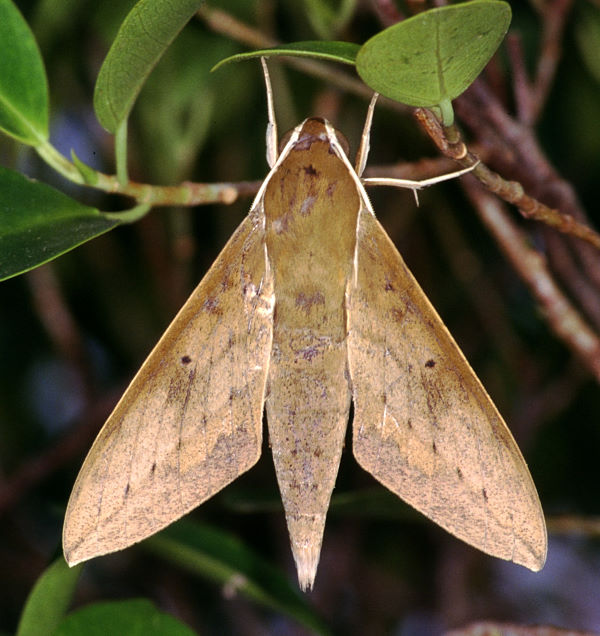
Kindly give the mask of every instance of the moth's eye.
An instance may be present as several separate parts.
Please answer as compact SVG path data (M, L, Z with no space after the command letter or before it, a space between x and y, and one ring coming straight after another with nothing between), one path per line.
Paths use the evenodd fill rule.
M289 129L283 136L280 141L279 146L279 153L281 153L283 149L289 140L294 131L294 129Z

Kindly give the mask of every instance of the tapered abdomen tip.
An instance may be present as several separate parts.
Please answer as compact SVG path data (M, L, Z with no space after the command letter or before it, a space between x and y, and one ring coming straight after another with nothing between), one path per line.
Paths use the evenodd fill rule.
M296 547L293 551L297 570L299 585L302 591L310 591L313 587L320 555L320 545L317 547L312 546L302 547Z
M297 571L300 588L304 591L311 590L313 587L320 556L322 542L325 523L325 513L296 514L287 514L287 523L291 541L291 547ZM325 505L325 512L328 504L328 500Z

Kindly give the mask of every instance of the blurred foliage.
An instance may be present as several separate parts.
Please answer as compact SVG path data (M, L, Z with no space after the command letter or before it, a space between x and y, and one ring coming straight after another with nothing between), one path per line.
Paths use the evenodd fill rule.
M37 271L0 284L0 536L0 631L14 633L27 596L39 576L59 551L63 511L77 471L96 431L161 333L248 210L249 197L231 205L155 211L135 225L110 232ZM416 209L411 193L378 189L371 194L376 212L514 431L531 468L546 514L600 514L600 483L596 461L600 445L600 391L581 365L553 335L525 287L470 208L457 183L447 183L425 191ZM331 505L315 592L307 600L335 633L426 635L482 617L600 631L600 545L596 539L551 537L548 564L539 575L489 558L463 545L417 514L359 510L362 490L375 485L352 458L348 439L335 492L344 497L343 506ZM232 64L212 74L207 71L220 59L248 48L210 30L201 20L192 20L159 63L134 108L130 128L130 172L133 179L153 183L259 180L266 174L265 147L266 106L259 63ZM114 172L112 139L94 119L92 100L95 79L110 42L134 1L26 0L16 2L36 34L48 72L51 107L50 137L60 150L106 172ZM202 634L305 633L292 617L246 600L233 589L190 574L173 561L136 547L85 565L73 605L144 597ZM600 225L596 193L600 152L600 83L593 48L598 36L598 6L578 0L565 31L562 58L537 130L539 143L561 176L570 181L596 226ZM346 10L353 3L282 0L220 0L218 7L283 42L318 39L324 29L343 40L362 43L383 27L371 3L357 3L352 14L336 22L322 7ZM257 467L191 515L233 535L295 582L283 512L274 508L243 511L227 502L227 494L251 492L255 499L276 498L276 484L268 445ZM344 132L356 150L367 102L273 60L271 64L280 131L313 113L328 117ZM375 114L369 165L437 156L411 118L380 105ZM69 185L50 172L31 151L0 136L0 163L41 179L89 205L106 210L123 208L120 200ZM536 69L541 42L540 18L532 4L514 2L511 32L520 34L529 72ZM505 51L494 66L508 109L512 110L511 71ZM534 223L520 222L534 244L544 251L549 232ZM359 503L352 512L352 493Z

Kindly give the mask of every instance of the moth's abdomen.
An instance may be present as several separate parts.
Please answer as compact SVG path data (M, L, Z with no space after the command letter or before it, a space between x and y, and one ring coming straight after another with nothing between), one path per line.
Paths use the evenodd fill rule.
M351 277L360 196L346 165L338 153L342 151L322 120L308 120L295 131L296 141L271 177L265 192L264 205L267 253L274 276L275 304L273 327L273 343L268 379L267 419L273 455L301 585L312 586L319 555L326 514L338 469L348 417L351 396L347 375L347 354L345 300L346 281Z

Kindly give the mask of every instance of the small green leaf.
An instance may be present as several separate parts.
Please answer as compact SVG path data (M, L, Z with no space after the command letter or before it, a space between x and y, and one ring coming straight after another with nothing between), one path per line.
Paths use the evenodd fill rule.
M0 56L0 129L9 135L28 145L36 146L48 138L48 93L47 80L41 55L34 37L28 25L12 0L0 0L0 41L2 50Z
M328 629L307 603L306 597L277 570L259 557L236 538L224 532L186 520L183 520L145 541L142 546L190 571L222 583L232 593L237 593L252 599L293 618L316 634L329 634Z
M46 636L53 633L63 619L72 597L80 572L80 567L69 568L61 556L49 566L38 579L27 599L19 624L16 636Z
M575 32L576 40L579 50L584 62L591 74L595 77L596 81L600 82L600 60L598 54L600 50L600 8L591 4L581 4L578 8L575 21Z
M103 602L87 606L68 615L57 630L53 632L53 636L99 636L116 635L139 636L195 636L195 632L173 617L158 610L152 603L144 599L133 599L135 600Z
M342 30L353 14L356 4L356 0L304 0L305 10L311 25L318 35L325 40L329 40Z
M95 186L98 182L99 179L98 172L86 164L78 158L74 150L71 148L71 159L73 163L77 169L83 180L86 185Z
M146 79L167 48L202 4L202 0L140 0L129 13L123 22L102 66L95 86L94 105L97 117L103 127L114 134L121 123L126 120Z
M49 261L87 241L104 233L120 223L116 220L107 218L96 209L81 204L47 185L33 181L16 172L0 167L0 281L17 275Z
M470 85L487 63L501 42L510 24L511 14L510 5L500 0L474 0L469 2L433 9L403 21L381 32L366 42L360 50L356 59L357 71L364 82L374 90L389 98L412 106L431 107L456 98Z
M228 57L221 61L212 68L213 71L230 62L260 57L279 56L308 57L354 65L356 57L360 47L354 43L339 41L305 41L286 44L275 47L238 54Z

